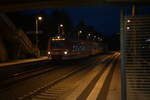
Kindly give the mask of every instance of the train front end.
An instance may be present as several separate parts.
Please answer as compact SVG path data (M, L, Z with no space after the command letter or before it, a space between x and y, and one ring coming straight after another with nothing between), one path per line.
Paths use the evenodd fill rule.
M48 58L50 59L57 60L61 60L66 56L68 56L69 52L67 42L66 44L67 40L66 42L65 38L58 36L54 38L52 38L49 40L48 49Z

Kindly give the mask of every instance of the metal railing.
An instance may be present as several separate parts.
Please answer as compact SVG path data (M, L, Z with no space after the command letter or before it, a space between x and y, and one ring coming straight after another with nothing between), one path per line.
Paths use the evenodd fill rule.
M145 40L150 39L150 16L136 16L132 17L128 16L125 16L122 21L123 25L122 36L122 40L121 45L123 45L122 48L122 69L124 69L122 72L124 73L122 79L123 77L123 82L122 80L124 87L122 88L127 88L123 91L125 95L123 95L126 99L124 100L150 100L150 62L149 64L150 58L150 42L149 42Z

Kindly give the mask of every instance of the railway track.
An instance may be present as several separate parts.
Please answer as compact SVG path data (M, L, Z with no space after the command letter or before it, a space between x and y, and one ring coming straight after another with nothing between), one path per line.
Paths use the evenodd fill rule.
M0 68L0 73L1 71L0 75L0 79L1 81L6 80L13 77L22 75L23 74L24 74L38 70L42 68L46 65L53 66L54 64L55 63L50 63L49 60L45 60L43 61L39 61L35 62L31 63L33 62L18 64L12 65L1 67Z
M11 88L11 86L7 88L5 92L1 94L0 92L0 99L3 100L34 100L34 97L43 95L47 95L48 96L44 96L46 100L49 98L56 100L56 97L60 97L57 95L65 94L68 88L66 87L68 86L61 86L61 83L64 82L65 85L67 83L65 83L66 81L64 80L73 80L68 82L76 82L74 80L78 81L80 77L85 76L83 75L77 77L79 78L76 79L72 78L72 77L77 75L83 72L86 74L92 70L92 68L100 63L106 64L106 65L111 62L112 55L104 55L100 57L98 57L95 61L95 57L89 58L91 59L83 60L84 61L78 60L81 62L79 63L75 62L70 65L65 64L53 69L42 69L40 73L40 70L39 72L35 70L36 71L30 71L26 73L26 72L19 74L17 74L21 77L26 76L26 75L29 77L24 78L22 78L16 83ZM30 87L30 88L32 87L32 89L30 89L24 90L25 88L19 88L21 89L25 91L24 93L20 93L16 92L20 90L17 88L16 89L16 91L14 89L13 91L14 87L22 87L20 86L26 84L27 87L27 88ZM5 95L10 95L10 92L7 91L12 91L13 93L12 97L6 97L5 99ZM36 79L36 80L42 79L40 80L44 83L40 85L39 84L38 81L32 81ZM34 83L35 83L35 86L31 86L28 86L29 82ZM70 85L70 89L68 90L73 89ZM65 70L67 72L62 72ZM50 77L50 76L54 78L53 79L51 78ZM40 86L36 86L37 84ZM60 84L59 86L56 85ZM46 93L49 92L51 93ZM29 76L27 75L29 74ZM44 79L45 77L45 81ZM74 83L70 83L72 84ZM54 75L55 74L57 75ZM16 85L17 84L19 85ZM1 97L2 96L4 97Z
M7 75L7 72L5 76L4 74L3 77L5 79L1 79L0 88L4 88L11 84L13 84L20 81L30 78L35 77L41 74L55 70L56 70L60 67L63 67L61 66L54 61L48 61L51 63L44 62L43 64L43 61L40 65L42 66L37 66L37 68L35 67L29 69L24 71L12 73L12 74ZM47 65L45 67L45 64L49 64ZM32 64L31 68L33 66ZM63 62L58 62L61 63Z
M51 83L47 85L44 87L40 88L32 93L32 94L27 95L29 96L18 98L21 100L54 100L58 99L56 100L60 99L60 100L62 99L62 95L66 93L64 92L71 90L72 87L72 89L74 88L73 85L76 81L81 80L76 78L79 77L77 78L81 77L79 75L83 74L84 71L84 74L87 74L88 71L92 70L92 69L93 65L91 64L89 65L85 65L84 67L76 69L77 70L74 70L71 72L55 80ZM107 59L103 60L102 59L102 63L105 63L106 67L109 63L111 63L112 60L114 56L111 56L110 58L110 55ZM93 63L98 63L99 61L99 59L98 59ZM109 58L109 62L108 59L108 58ZM92 67L90 67L91 65ZM75 86L77 86L76 84ZM61 99L60 97L61 95Z
M26 71L18 72L11 74L8 76L6 76L6 78L2 80L1 79L0 87L1 89L6 87L11 84L15 84L17 82L30 78L30 77L34 77L43 73L47 72L52 71L58 68L59 67L55 65L57 64L49 64L51 65L47 65L46 67L41 65L41 66L34 69L35 68L30 69Z

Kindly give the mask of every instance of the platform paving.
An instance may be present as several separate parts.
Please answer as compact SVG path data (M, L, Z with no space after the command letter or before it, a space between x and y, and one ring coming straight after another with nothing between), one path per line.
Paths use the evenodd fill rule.
M47 56L43 56L43 57L36 58L26 59L19 60L10 62L0 63L0 67L9 66L18 64L27 63L39 61L46 60L49 58Z

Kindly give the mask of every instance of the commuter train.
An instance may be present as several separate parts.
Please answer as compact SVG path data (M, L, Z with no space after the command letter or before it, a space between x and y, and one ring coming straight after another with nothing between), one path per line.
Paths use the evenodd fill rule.
M99 53L104 51L104 47L103 44L92 41L78 40L73 40L65 39L64 37L58 36L57 37L51 38L49 39L48 44L48 58L58 60L76 59L86 57L93 55L95 55Z

